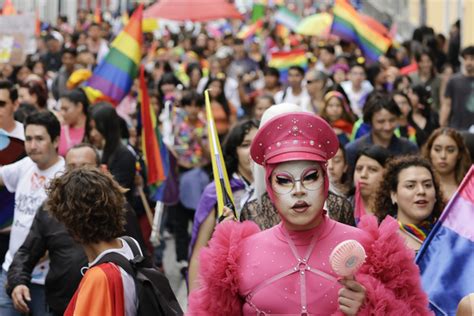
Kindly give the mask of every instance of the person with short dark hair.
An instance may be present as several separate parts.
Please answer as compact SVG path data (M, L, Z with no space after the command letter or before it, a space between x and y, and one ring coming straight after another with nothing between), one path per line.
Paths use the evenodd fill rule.
M68 91L67 82L69 78L76 68L76 61L77 53L76 49L72 48L64 48L62 52L61 60L62 62L62 66L58 72L58 73L54 79L51 87L51 91L55 99L57 100L64 94Z
M12 164L0 167L0 185L4 185L10 192L15 193L15 201L14 218L12 226L9 248L5 258L0 276L1 287L6 283L7 273L15 254L22 244L30 230L32 222L39 207L46 198L45 188L49 181L60 174L64 168L64 161L57 152L60 130L60 124L56 117L49 111L35 113L27 117L24 123L25 129L25 149L28 156ZM46 275L48 271L48 261L42 261L34 267L31 282L31 295L30 308L33 314L42 315L46 308L44 284ZM0 291L0 315L17 315L13 307L12 301L5 291Z
M366 71L364 65L359 63L355 63L351 65L348 77L350 79L341 83L341 86L348 97L352 111L359 117L362 117L362 109L366 100L367 96L372 92L373 88L369 81L366 80Z
M15 120L14 114L18 107L18 92L16 88L10 81L6 80L0 80L0 129L4 130L8 135L24 140L24 131L23 124Z
M345 146L349 165L353 167L355 163L355 158L359 150L370 145L375 144L379 145L387 149L393 155L398 155L414 153L418 152L418 146L404 138L398 138L394 133L398 123L398 118L401 114L400 109L393 99L383 93L375 93L369 97L364 107L363 116L364 123L370 125L370 133L363 136L356 140L351 142Z
M92 53L96 58L97 64L99 64L107 54L109 50L108 44L106 40L102 38L102 31L100 25L96 23L91 23L88 28L87 32L89 37L86 39L86 43L88 51Z
M310 110L311 105L311 101L310 96L306 88L303 84L303 80L305 75L305 71L302 67L298 66L291 66L288 70L288 85L289 86L275 94L274 98L276 103L288 103L295 104L302 107L305 110Z
M331 69L334 64L336 59L334 47L330 45L326 45L319 48L319 56L318 61L315 67L316 71L321 71L328 75L332 75L332 69Z
M470 130L474 129L474 46L468 46L462 50L461 54L463 63L462 71L452 76L448 82L440 110L440 126L444 127L446 126L461 130Z

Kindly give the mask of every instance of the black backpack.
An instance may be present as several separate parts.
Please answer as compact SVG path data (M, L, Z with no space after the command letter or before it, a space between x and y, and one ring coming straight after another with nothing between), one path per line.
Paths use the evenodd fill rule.
M144 262L145 258L142 254L136 242L130 237L124 236L120 238L125 240L132 250L135 257L131 260L127 260L124 256L114 252L104 255L95 265L110 262L115 264L120 267L133 277L135 282L138 305L137 315L183 315L183 312L170 286L168 279L161 272L156 269L151 267Z

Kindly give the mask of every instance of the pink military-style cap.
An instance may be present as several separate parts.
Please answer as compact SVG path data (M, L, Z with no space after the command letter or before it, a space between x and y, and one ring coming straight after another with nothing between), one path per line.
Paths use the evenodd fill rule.
M322 162L326 162L334 156L338 150L339 144L336 134L328 123L318 116L312 113L304 112L291 112L276 116L260 127L252 143L250 152L253 160L260 165L274 164L288 161L303 160L308 160Z

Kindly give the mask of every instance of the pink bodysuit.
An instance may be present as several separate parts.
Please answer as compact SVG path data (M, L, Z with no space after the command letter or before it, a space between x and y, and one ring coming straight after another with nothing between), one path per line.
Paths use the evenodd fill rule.
M288 232L282 223L270 229L251 236L242 242L242 251L239 262L239 294L245 301L243 308L243 315L278 315L285 314L298 315L330 315L338 310L338 291L342 287L337 281L337 277L332 270L329 263L329 255L336 245L344 240L351 239L361 241L364 232L356 228L340 224L324 216L322 223L312 230L299 232Z
M350 239L358 240L365 248L367 256L366 261L354 277L366 290L366 298L357 315L370 316L432 315L428 308L428 299L421 287L418 267L414 263L413 252L405 246L405 242L398 233L398 222L389 216L379 225L375 216L362 216L358 229L333 221L325 215L322 223L312 230L303 232L289 232L280 224L261 233L256 224L248 221L241 223L230 221L224 222L218 225L207 247L203 248L200 253L199 288L190 293L188 315L205 316L274 315L343 315L338 309L338 291L341 287L329 264L329 254L339 242Z

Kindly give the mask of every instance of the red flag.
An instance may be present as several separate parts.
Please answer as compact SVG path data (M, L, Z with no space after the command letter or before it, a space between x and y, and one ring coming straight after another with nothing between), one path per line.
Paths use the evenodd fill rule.
M99 5L97 5L94 12L94 22L100 24L102 21L101 11Z
M17 14L16 10L13 5L11 1L12 0L6 0L4 3L2 11L3 16L4 15L15 15Z
M35 34L38 38L41 34L41 22L39 17L39 13L38 10L36 10L35 15Z
M367 214L367 212L364 206L360 190L360 184L359 182L356 184L355 197L354 216L356 224L359 222L361 217Z
M144 76L144 68L141 64L139 75L139 90L141 102L142 138L142 149L144 154L144 158L147 168L147 184L158 184L166 180L166 176L162 157L160 151L160 146L157 133L157 121L155 113L152 108L149 99L146 82Z

